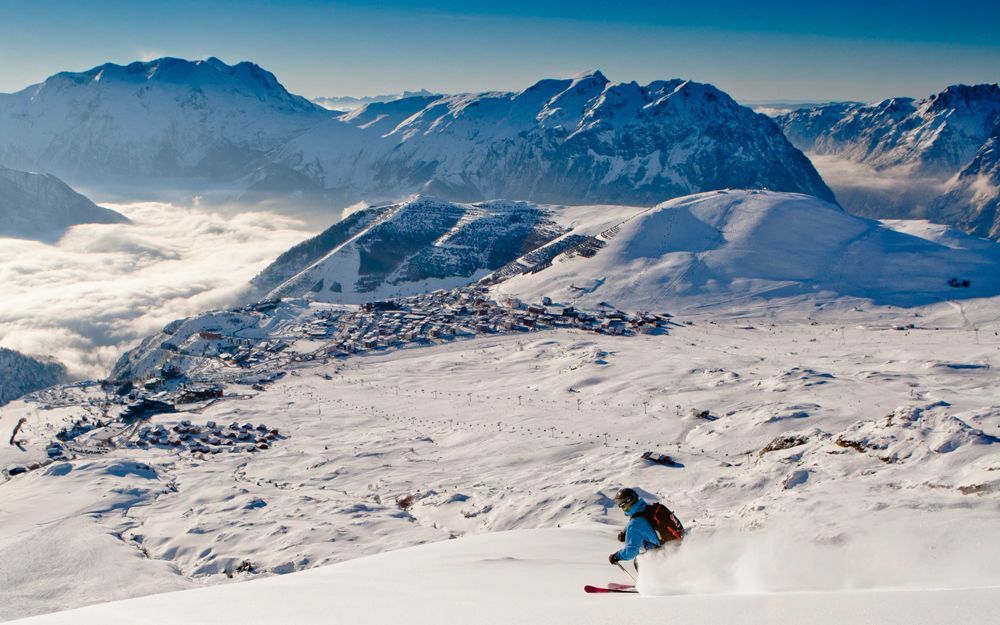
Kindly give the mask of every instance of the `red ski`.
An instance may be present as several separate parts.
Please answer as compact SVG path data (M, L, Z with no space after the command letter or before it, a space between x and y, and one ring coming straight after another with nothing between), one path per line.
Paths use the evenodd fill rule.
M635 594L639 592L634 588L616 584L614 589L610 584L609 587L599 587L590 585L586 585L583 590L587 593L626 593Z

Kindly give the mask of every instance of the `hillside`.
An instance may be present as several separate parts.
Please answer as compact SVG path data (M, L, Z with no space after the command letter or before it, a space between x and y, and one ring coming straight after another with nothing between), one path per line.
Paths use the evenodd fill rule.
M592 256L559 256L545 271L519 275L497 286L496 291L534 301L544 296L568 303L594 306L605 300L630 310L654 310L712 306L757 305L764 301L803 298L823 301L851 297L881 304L908 306L927 304L946 299L994 296L1000 292L1000 280L994 270L1000 260L1000 246L959 235L949 240L917 237L876 222L848 215L838 207L807 196L760 191L720 191L675 199L640 213L600 237L603 246ZM967 287L950 285L951 279L970 280Z
M32 358L15 351L0 347L0 406L26 394L36 390L49 387L64 381L66 377L66 368L56 362L48 362Z
M357 304L391 296L402 296L468 284L563 234L563 230L539 207L523 203L498 201L469 204L459 204L418 196L401 203L356 211L318 236L294 247L280 257L252 281L256 296L275 297L309 297L318 301L332 301Z
M97 206L84 196L77 193L55 176L17 171L0 166L0 237L26 238L50 242L57 240L70 226L87 223L118 223L128 221L124 216L112 210Z
M718 590L692 596L633 597L583 595L582 585L611 576L626 579L620 572L600 562L607 548L607 531L564 529L496 533L382 554L295 575L253 583L161 595L19 621L19 625L102 625L173 622L226 624L261 623L328 624L330 613L352 623L466 624L471 618L482 623L504 625L514 622L572 623L589 625L658 620L669 613L670 622L685 625L713 625L736 622L752 625L784 625L794 623L833 625L856 621L861 616L884 625L929 625L949 622L960 608L964 624L981 625L991 622L1000 588L938 589L824 590L792 593L756 592L732 594ZM675 577L691 573L673 568Z
M281 614L307 620L356 605L350 597L388 596L418 617L425 608L397 583L424 597L440 565L471 584L460 587L472 602L502 588L505 605L524 593L566 609L572 623L580 610L600 610L580 592L580 584L617 580L622 574L605 563L623 519L609 497L624 484L666 501L691 531L690 540L658 576L655 559L643 563L644 592L691 604L693 613L745 592L920 590L996 585L998 469L995 300L909 309L785 306L781 316L750 316L740 307L706 316L678 315L661 332L620 335L566 328L486 332L473 338L445 337L342 355L326 349L341 339L320 331L325 324L353 326L352 309L290 301L271 311L223 312L171 326L177 374L135 394L176 403L168 413L151 404L124 413L130 400L98 385L57 388L0 409L0 432L9 433L21 416L30 417L20 433L23 450L0 445L0 467L43 465L21 474L0 475L4 504L0 514L0 618L11 618L179 588L226 585L185 595L94 609L100 617L130 619L134 610L148 610L150 622L179 618L190 609L238 618L248 609L264 622ZM435 620L469 618L457 604L438 600L461 590L450 586L431 597ZM287 574L430 542L444 543L425 552L401 552L316 571L302 578ZM270 584L292 594L300 579L305 592L330 604L263 600ZM240 366L226 354L230 343L257 354ZM644 461L645 450L670 455L672 467ZM588 527L588 534L531 535L523 530L561 531ZM452 539L518 529L516 533L467 542ZM864 598L834 591L830 606ZM793 594L766 597L802 608ZM281 579L241 586L227 585L275 575ZM534 594L536 576L550 595ZM177 613L151 608L167 600ZM427 566L426 576L407 572Z

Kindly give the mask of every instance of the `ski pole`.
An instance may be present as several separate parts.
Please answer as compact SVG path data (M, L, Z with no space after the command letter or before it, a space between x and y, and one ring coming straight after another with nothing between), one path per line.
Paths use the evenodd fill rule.
M633 580L633 582L637 584L637 579L623 567L620 563L616 563L616 567L617 565L627 576Z

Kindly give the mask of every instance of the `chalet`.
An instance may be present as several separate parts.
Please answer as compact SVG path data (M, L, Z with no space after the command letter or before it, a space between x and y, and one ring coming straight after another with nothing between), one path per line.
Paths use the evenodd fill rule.
M625 328L624 322L620 319L608 318L602 323L602 327L607 334L616 335L620 335L624 334Z

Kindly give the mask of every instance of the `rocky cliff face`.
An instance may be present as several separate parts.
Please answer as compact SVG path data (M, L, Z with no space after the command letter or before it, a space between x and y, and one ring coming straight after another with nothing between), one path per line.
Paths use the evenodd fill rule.
M7 403L25 394L63 382L66 374L65 368L57 363L44 361L26 356L16 351L0 348L0 405Z
M13 170L0 166L0 237L26 238L47 241L57 240L70 226L86 223L115 223L127 221L124 216L114 211L97 206L54 176Z
M298 137L281 151L282 166L321 179L324 187L338 190L348 197L392 196L401 192L425 192L460 202L499 197L554 203L609 203L651 205L668 198L704 190L731 187L794 190L830 200L834 197L806 157L792 146L770 119L741 106L715 87L682 80L659 81L643 86L634 83L611 83L599 71L564 80L544 80L521 92L426 96L368 105L340 119L372 137L352 158L344 154L341 130L329 127ZM264 189L270 183L265 176L257 184Z

